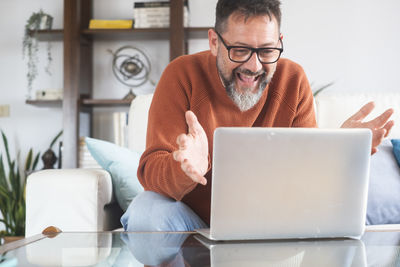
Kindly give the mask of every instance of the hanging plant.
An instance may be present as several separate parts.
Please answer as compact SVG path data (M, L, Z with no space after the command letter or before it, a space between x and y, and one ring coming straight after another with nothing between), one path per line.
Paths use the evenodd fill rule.
M36 35L38 30L51 29L52 25L53 17L47 14L40 10L40 11L32 14L27 21L25 27L24 31L23 46L23 58L27 57L28 61L27 63L28 67L27 77L28 85L28 93L27 98L30 99L31 95L33 81L34 81L38 74L37 64L39 61L37 54L39 50L39 44ZM45 68L46 73L51 74L50 69L50 65L52 61L51 50L51 44L49 41L47 44L47 58L48 62Z

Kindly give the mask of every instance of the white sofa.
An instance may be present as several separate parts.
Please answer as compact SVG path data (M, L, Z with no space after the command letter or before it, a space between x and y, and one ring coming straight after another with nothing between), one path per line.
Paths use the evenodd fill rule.
M97 231L110 230L121 227L119 219L122 214L113 196L111 178L107 171L98 169L88 170L82 169L47 170L36 172L28 177L26 192L26 237L39 233L48 226L53 225L64 231ZM344 120L354 113L364 104L371 100L376 100L376 108L372 115L377 115L389 107L400 108L400 93L384 94L361 93L357 94L321 94L316 98L315 105L317 113L317 122L321 128L338 128ZM132 102L129 117L129 140L130 148L139 151L143 151L145 147L145 137L148 109L151 102L152 95L139 96ZM394 126L390 138L400 138L400 113L395 113L393 118L399 123Z

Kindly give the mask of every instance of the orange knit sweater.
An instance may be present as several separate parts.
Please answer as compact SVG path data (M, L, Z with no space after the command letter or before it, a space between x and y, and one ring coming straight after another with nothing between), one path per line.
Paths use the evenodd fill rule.
M213 139L213 132L218 127L234 126L255 127L316 127L312 93L306 76L302 68L295 63L286 59L279 59L274 76L260 100L254 107L242 113L227 95L219 76L216 65L216 58L208 51L179 57L167 66L156 88L149 113L146 145L146 149L141 158L138 170L138 177L145 190L157 192L185 203L207 223L209 223L210 215L211 187L211 169L205 176L208 182L206 186L195 183L183 173L179 163L173 159L172 152L177 149L176 138L180 133L187 133L188 129L184 115L187 110L192 110L207 134L209 147L210 161L212 163Z

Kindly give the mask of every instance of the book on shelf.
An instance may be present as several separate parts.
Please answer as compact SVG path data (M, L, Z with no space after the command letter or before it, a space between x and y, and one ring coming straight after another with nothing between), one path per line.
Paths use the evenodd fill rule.
M152 28L150 27L159 28L165 28L169 27L170 19L170 5L169 1L155 1L151 2L134 2L134 28ZM189 27L189 13L188 4L185 0L184 7L184 27Z
M79 155L78 163L78 167L81 168L85 169L90 168L101 168L101 167L93 157L88 149L85 141L85 137L80 137L79 142L79 146L78 157Z
M124 147L128 147L128 113L126 112L114 112L113 115L114 138L114 143L119 146Z
M134 4L134 8L144 8L165 7L169 7L170 5L169 1L149 1L145 2L141 1L135 1ZM186 6L187 5L187 1L185 1Z
M133 26L133 20L105 20L95 19L91 19L89 23L89 29L131 29Z

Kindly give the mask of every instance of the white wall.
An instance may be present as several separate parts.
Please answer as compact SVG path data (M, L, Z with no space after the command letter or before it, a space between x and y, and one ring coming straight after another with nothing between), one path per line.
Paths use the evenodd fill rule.
M400 54L399 50L400 44L400 18L398 14L400 10L400 0L384 0L380 1L366 0L332 0L328 1L310 0L283 0L283 16L282 31L284 36L285 51L283 55L298 62L304 67L310 81L318 85L332 81L336 83L326 92L377 91L386 92L399 90L400 78L399 72L400 68Z

